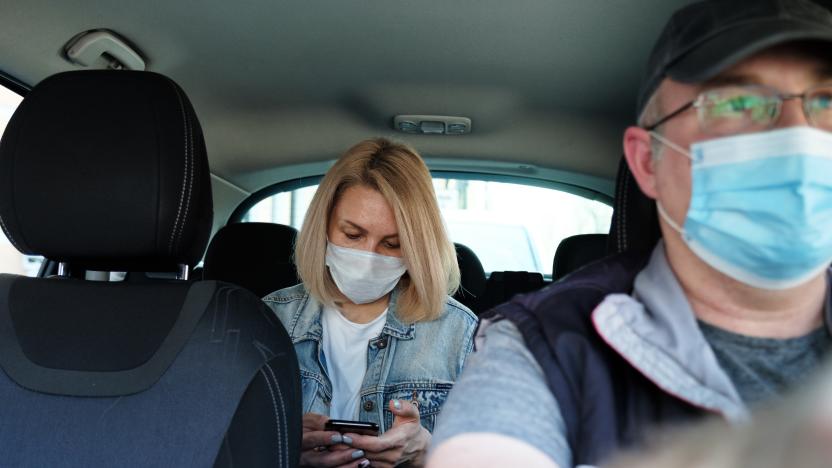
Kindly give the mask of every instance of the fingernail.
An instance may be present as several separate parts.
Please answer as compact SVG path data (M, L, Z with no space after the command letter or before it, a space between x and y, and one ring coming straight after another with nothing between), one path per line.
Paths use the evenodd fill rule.
M340 435L333 435L331 438L331 440L332 444L336 444L344 442L343 441L343 437Z
M401 404L400 400L394 400L393 403L394 408L397 410L401 410Z
M364 456L364 451L362 450L357 450L352 453L352 459L355 459L360 458Z
M369 466L370 464L369 460L364 460L359 464L359 468L365 468Z
M343 443L349 445L351 445L353 442L352 438L348 436L343 436L342 439Z

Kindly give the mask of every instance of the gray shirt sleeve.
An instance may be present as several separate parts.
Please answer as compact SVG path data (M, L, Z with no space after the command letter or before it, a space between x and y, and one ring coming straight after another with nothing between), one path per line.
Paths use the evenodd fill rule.
M493 323L483 321L477 339L477 350L468 357L463 371L445 403L439 416L432 440L433 448L456 435L474 432L490 432L519 439L537 448L549 456L562 468L571 467L572 455L566 439L565 425L556 400L548 388L541 368L526 346L518 329L508 319Z

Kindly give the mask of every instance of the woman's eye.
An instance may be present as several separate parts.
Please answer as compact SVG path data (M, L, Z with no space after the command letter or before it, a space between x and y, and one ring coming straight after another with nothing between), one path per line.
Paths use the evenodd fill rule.
M385 246L390 249L396 249L400 248L400 245L389 242L385 242Z
M352 240L356 240L360 238L360 234L353 234L345 233L345 235L348 239Z

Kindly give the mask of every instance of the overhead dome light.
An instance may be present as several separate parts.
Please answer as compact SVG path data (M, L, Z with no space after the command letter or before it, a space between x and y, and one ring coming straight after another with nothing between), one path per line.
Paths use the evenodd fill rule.
M466 117L426 115L398 115L393 118L394 129L405 133L416 134L455 135L470 133L471 129L471 119Z
M146 70L146 64L140 53L114 32L107 30L94 30L82 33L72 38L64 47L65 58L72 63L80 66L99 69L113 69Z

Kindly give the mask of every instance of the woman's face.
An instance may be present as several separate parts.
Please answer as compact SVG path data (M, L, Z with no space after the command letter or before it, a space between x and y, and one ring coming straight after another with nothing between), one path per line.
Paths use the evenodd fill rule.
M352 186L344 191L339 200L333 208L328 224L327 232L329 241L339 246L372 252L383 255L398 257L402 257L398 234L398 229L392 209L384 197L377 191L365 186Z

